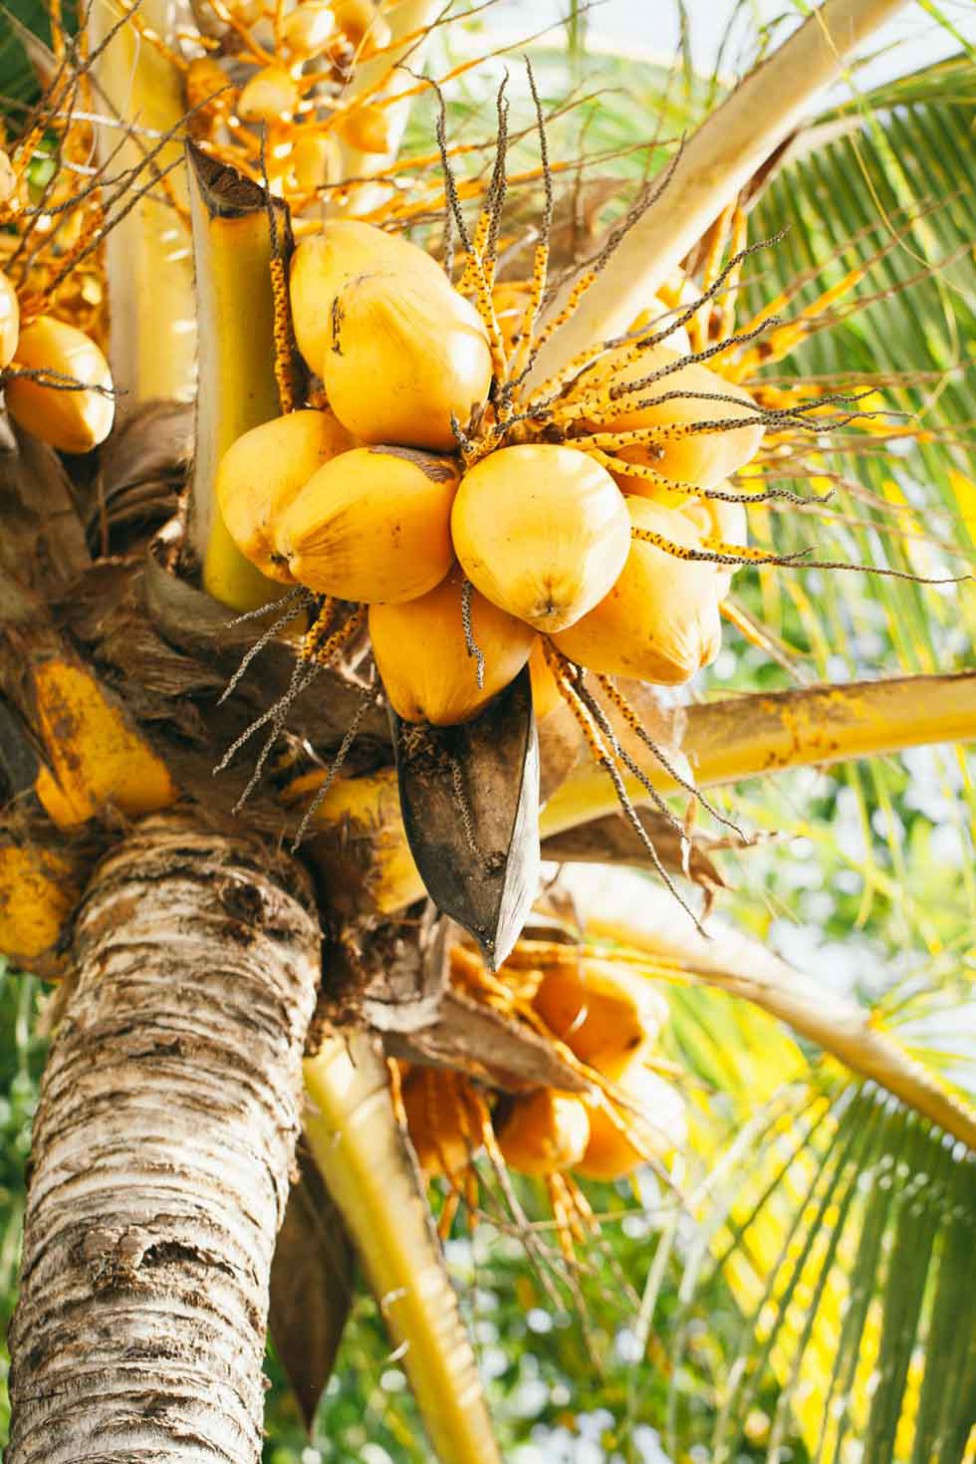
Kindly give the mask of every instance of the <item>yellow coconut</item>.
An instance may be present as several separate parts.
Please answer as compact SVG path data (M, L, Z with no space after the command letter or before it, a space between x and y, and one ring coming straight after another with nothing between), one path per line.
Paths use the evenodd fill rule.
M344 142L365 153L385 153L390 150L394 134L394 126L390 109L377 103L363 103L353 108L337 122L337 131Z
M654 545L634 539L625 568L605 598L581 620L553 637L554 643L564 655L593 671L665 684L683 684L717 656L721 641L721 625L718 606L722 585L714 563L676 558ZM701 544L700 530L680 508L668 508L647 499L632 497L626 500L630 520L635 527L646 529L674 543L696 550Z
M290 294L293 324L299 349L311 370L320 376L332 331L332 311L336 296L346 283L364 273L380 271L401 273L415 282L446 285L446 277L440 265L422 250L405 240L366 223L350 220L336 220L327 222L324 232L301 241L290 262Z
M498 1135L499 1147L508 1167L529 1175L545 1175L570 1168L578 1164L586 1150L589 1137L589 1120L587 1110L580 1098L551 1089L542 1089L529 1095L515 1099Z
M6 275L0 272L0 369L5 368L12 360L16 351L20 327L19 307L16 292Z
M464 429L473 411L485 402L491 381L492 365L486 330L474 307L448 285L443 277L436 283L419 278L412 282L399 273L369 275L350 281L336 297L329 345L323 362L322 377L332 409L351 431L368 442L388 441L447 451L456 447L454 422Z
M319 0L307 0L283 19L281 30L282 42L292 56L302 59L319 54L328 47L334 36L336 21L332 8Z
M241 90L236 109L238 116L245 121L270 123L291 118L300 100L298 85L288 71L279 66L269 66L255 73Z
M419 1164L428 1176L439 1175L453 1176L463 1172L480 1146L480 1119L477 1102L465 1078L454 1073L418 1067L410 1073L402 1087L402 1098L410 1136Z
M667 1018L667 1001L644 979L608 961L582 958L576 966L555 966L545 973L533 1001L534 1008L557 1037L564 1041L581 1060L613 1079L622 1074L637 1052L653 1042Z
M607 1181L623 1178L632 1173L649 1157L664 1160L684 1142L687 1131L684 1102L677 1090L662 1078L645 1069L638 1058L615 1080L630 1107L616 1107L617 1115L630 1129L634 1143L623 1133L608 1112L606 1098L583 1100L589 1119L590 1133L584 1156L573 1166L576 1172L586 1178Z
M536 637L531 629L473 591L471 598L471 627L475 645L484 658L482 686L478 686L477 659L468 654L462 619L462 574L455 569L440 585L421 597L405 603L371 605L369 626L374 658L391 706L404 720L451 726L471 719L522 670Z
M559 445L521 445L498 450L478 463L463 479L452 514L452 533L458 558L472 582L491 601L548 633L574 623L606 595L626 563L630 541L630 525L623 497L607 471L583 453Z
M329 411L299 410L255 427L241 436L223 456L216 479L217 500L224 523L238 547L265 575L284 583L294 583L286 564L275 557L272 528L312 477L329 460L352 447L354 440Z
M557 682L546 660L542 642L537 640L534 645L529 660L532 693L533 709L537 720L541 720L564 703Z
M373 446L354 449L331 459L313 475L272 529L275 553L282 556L293 578L317 593L362 602L397 602L423 596L443 579L454 562L449 530L450 512L457 486L457 469L450 459L397 446Z
M12 377L4 386L7 407L11 415L24 429L63 452L85 453L107 439L114 420L115 404L111 395L112 379L107 361L96 343L76 327L42 314L20 331L13 367L51 372L47 380ZM79 389L70 383L82 383L84 387L101 389ZM58 377L68 378L67 385L58 384Z
M676 367L682 353L661 344L641 353L638 359L619 369L611 357L590 373L589 381L615 390L633 385L656 372L677 367L637 391L606 419L592 425L600 432L625 432L657 428L663 429L659 439L614 450L623 461L650 466L676 487L672 489L622 471L616 475L624 490L674 504L701 488L711 488L743 467L757 453L763 434L763 426L755 424L756 406L748 391L698 363ZM666 436L666 429L709 422L729 423L717 431L700 431L673 439Z

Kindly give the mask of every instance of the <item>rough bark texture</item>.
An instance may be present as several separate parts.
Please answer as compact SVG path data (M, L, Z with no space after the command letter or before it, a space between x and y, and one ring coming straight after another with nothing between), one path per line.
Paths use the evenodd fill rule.
M12 1419L8 1464L108 1464L112 1461L221 1461L250 1464L261 1456L263 1400L262 1367L271 1258L286 1202L297 1133L302 1051L320 972L320 935L302 875L295 865L272 860L259 844L204 830L185 818L162 816L148 820L98 868L79 915L74 944L79 980L52 1048L36 1120L19 1305L10 1331Z

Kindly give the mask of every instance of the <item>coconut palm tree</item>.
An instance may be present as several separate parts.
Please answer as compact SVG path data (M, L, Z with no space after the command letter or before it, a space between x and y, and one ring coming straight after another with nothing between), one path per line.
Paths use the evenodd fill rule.
M676 65L587 57L585 12L573 6L568 49L538 37L533 68L500 90L490 53L510 47L491 14L453 17L425 0L295 9L199 0L183 16L162 3L96 0L77 32L52 4L46 28L11 16L5 261L26 326L9 350L4 488L0 945L17 965L58 983L46 1017L53 1036L34 1124L17 1309L10 1328L11 1460L259 1458L266 1326L309 1421L341 1347L355 1255L439 1459L492 1461L502 1453L441 1245L464 1206L518 1237L546 1304L586 1306L586 1265L610 1265L594 1211L624 1212L622 1176L644 1161L661 1184L653 1253L633 1323L635 1356L667 1360L673 1381L656 1421L673 1457L786 1457L959 1462L976 1413L972 1070L966 1070L966 955L973 891L964 829L935 882L917 809L936 797L958 824L970 798L962 752L924 765L912 751L976 735L969 564L973 545L969 54L962 54L866 90L849 71L899 5L890 0L828 0L794 28L755 35L738 85ZM485 317L496 386L455 455L469 484L502 444L568 453L634 484L659 481L674 443L727 440L729 395L747 382L763 446L709 482L700 503L749 505L751 548L713 525L687 548L638 515L639 542L721 580L728 649L685 701L596 666L593 690L565 630L460 725L430 725L405 711L374 619L304 583L287 590L252 563L217 494L218 468L242 435L294 410L342 401L336 371L308 368L292 263L303 241L353 214L424 245ZM797 864L766 837L779 830L807 839L834 925L855 931L880 909L861 982L827 984L776 953L775 913L804 913ZM717 404L635 429L613 417L623 371L681 330L683 344L656 377L707 364L718 384L671 393ZM542 996L589 963L627 997L597 1044L595 989L562 1025ZM24 347L46 315L107 346L111 376ZM703 1366L696 1336L720 1287L736 1310L702 1411L681 1380ZM469 583L454 628L472 664L492 673ZM644 1100L604 1051L635 1020ZM589 1136L558 1156L554 1114L573 1111ZM405 678L423 650L404 630L391 640ZM383 395L366 374L351 397L358 415ZM557 888L539 884L539 854L567 867ZM596 1162L597 1120L623 1163ZM648 1015L646 991L665 988L669 1017ZM521 326L503 340L505 288ZM842 102L822 99L838 76L854 82ZM431 1457L426 1445L399 1438L402 1457ZM540 1240L539 1194L557 1238ZM728 46L748 44L737 7Z

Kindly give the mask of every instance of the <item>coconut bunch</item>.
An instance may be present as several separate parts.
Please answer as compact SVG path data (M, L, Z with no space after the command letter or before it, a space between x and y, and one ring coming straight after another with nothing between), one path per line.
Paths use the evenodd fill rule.
M531 661L538 703L567 688L565 664L665 684L684 683L715 656L720 646L719 609L731 572L706 546L745 541L745 511L735 496L703 497L749 461L763 436L750 400L669 346L636 352L626 344L600 355L592 391L567 397L565 410L583 425L584 440L555 431L552 412L515 414L506 398L508 362L534 304L531 284L494 286L501 306L523 298L522 320L510 321L507 350L491 298L479 308L430 255L410 243L363 222L339 219L297 246L290 273L291 318L299 350L322 389L323 406L305 408L253 429L232 446L220 466L216 496L237 547L269 577L327 599L365 603L374 659L391 706L404 720L450 726L471 719ZM711 408L722 430L696 439L682 430L704 395L722 400ZM631 401L650 367L667 372L667 390L650 401ZM612 435L628 455L612 458L602 444Z
M462 991L548 1039L581 1081L576 1092L546 1086L514 1095L495 1093L461 1072L403 1064L398 1071L399 1110L424 1176L446 1180L451 1201L441 1221L448 1228L462 1197L473 1214L478 1202L474 1161L484 1152L491 1164L544 1181L558 1222L566 1221L569 1241L578 1220L592 1218L576 1180L612 1181L629 1177L644 1163L665 1163L685 1141L685 1102L673 1085L654 1071L654 1050L669 1013L666 1001L648 980L605 954L543 942L521 941L497 974L488 973L473 950L458 946L451 954L451 982Z
M365 172L377 156L388 153L398 133L389 87L395 63L381 64L391 45L391 27L376 0L301 0L288 4L265 3L261 0L193 0L199 35L183 46L195 54L180 56L191 133L203 150L288 199L297 213L342 181L344 148L363 154ZM372 83L350 95L349 83L360 62L378 58ZM140 24L138 10L132 9L133 23Z

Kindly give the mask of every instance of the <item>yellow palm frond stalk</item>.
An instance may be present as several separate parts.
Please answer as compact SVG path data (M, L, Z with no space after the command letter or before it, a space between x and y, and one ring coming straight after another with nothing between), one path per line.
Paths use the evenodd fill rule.
M115 384L127 393L126 406L153 399L191 400L194 390L196 341L192 259L186 183L178 167L183 147L180 135L158 146L165 134L181 132L185 114L182 73L132 22L120 23L129 12L118 0L95 0L90 11L90 36L93 49L115 32L94 63L96 110L108 119L99 127L99 157L112 176L140 168L131 189L145 188L156 176L159 180L110 231L105 244L112 321L110 358ZM172 27L172 0L145 0L139 10L143 27L165 38Z
M345 1030L326 1034L318 1053L305 1061L306 1108L305 1133L312 1155L351 1235L395 1346L403 1346L402 1361L440 1464L492 1464L500 1459L480 1386L475 1361L433 1227L428 1206L412 1168L394 1110L386 1065L371 1035Z
M530 386L546 379L594 341L610 338L625 330L664 281L759 168L802 121L814 95L844 72L848 59L879 26L901 8L904 0L826 0L774 54L761 64L702 125L684 145L663 192L623 240L610 264L595 280L573 314L541 350L529 379ZM568 289L557 294L547 314L556 319L567 300Z

